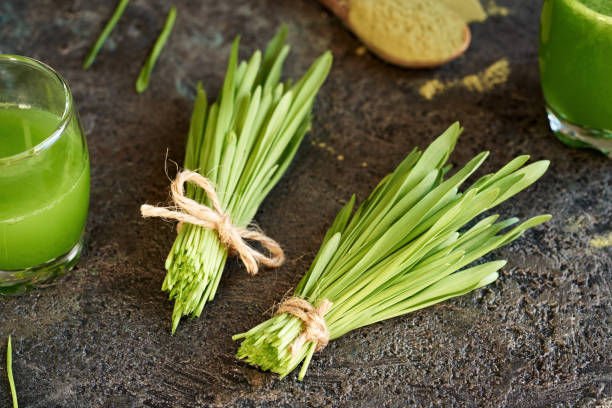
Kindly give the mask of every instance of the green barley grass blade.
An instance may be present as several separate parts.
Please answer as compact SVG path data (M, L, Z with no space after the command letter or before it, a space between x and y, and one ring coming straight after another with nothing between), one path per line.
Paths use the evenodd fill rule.
M238 89L242 82L247 70L248 65L246 61L241 61L238 66L236 71L235 78L235 89ZM236 99L238 99L236 96L235 94Z
M258 74L258 78L257 82L260 84L263 84L268 76L270 71L278 56L284 46L285 45L288 33L288 25L282 25L279 29L274 37L268 44L265 52L263 58L263 62L262 67Z
M105 26L102 32L93 46L90 52L86 58L83 64L83 69L87 69L91 67L99 51L119 20L130 0L120 0L113 14L110 19Z
M481 177L472 186L462 187L487 158L487 151L478 155L452 176L446 177L451 166L446 163L463 129L455 122L423 152L415 150L389 175L382 180L351 216L355 197L341 210L325 236L319 252L293 294L305 298L316 307L325 298L334 303L324 318L332 340L357 328L408 313L469 292L493 282L506 261L494 261L472 266L473 262L492 251L517 239L528 229L550 219L548 215L536 216L512 228L519 220L513 217L500 222L494 213L469 226L476 217L526 188L542 176L548 166L546 160L527 165L528 156L517 157L495 173ZM277 373L282 378L302 364L298 379L304 378L317 344L308 341L293 356L287 349L302 332L303 322L296 317L284 314L275 316L245 333L232 336L242 341L236 356L252 365ZM308 80L299 80L293 88L297 93Z
M337 231L330 239L325 241L316 257L306 275L308 278L302 281L296 290L298 290L304 294L308 294L313 285L319 278L323 272L324 268L328 265L333 255L337 249L342 235Z
M209 156L211 153L212 143L205 143L205 141L214 140L214 134L217 124L219 106L218 102L214 102L210 108L208 113L208 117L204 132L204 134L199 136L203 139L200 142L199 160L197 168L199 172L206 176L210 176L210 171L212 168L208 161Z
M218 186L220 202L225 206L228 199L227 193L228 187L228 181L234 160L236 157L236 149L237 139L236 134L232 131L230 131L224 146L224 150L220 159Z
M236 82L235 84L235 79L238 61L238 50L240 37L237 37L233 42L230 54L230 58L221 94L215 137L215 141L221 141L229 128L229 126L235 106L235 99L234 101ZM216 164L218 158L217 154L210 157ZM220 142L214 146L220 148Z
M258 73L260 69L261 63L261 52L258 50L254 52L254 53L248 63L246 71L238 87L236 98L239 101L243 96L251 93L255 85Z
M11 392L13 408L18 408L17 394L13 376L12 367L12 346L11 337L10 334L8 338L7 349L7 373L10 390Z
M269 72L266 77L263 87L264 91L267 89L271 90L277 88L281 73L283 63L289 52L290 48L288 45L284 45L274 62Z
M197 168L199 161L199 155L201 144L201 135L202 135L206 120L207 106L207 97L200 81L197 84L196 98L191 118L186 147L184 166L187 169L194 170Z
M176 9L173 5L170 10L163 28L158 38L157 39L151 52L144 64L137 79L135 86L137 92L141 93L145 91L149 85L151 73L160 54L163 48L166 43L174 25L176 17Z
M355 205L356 197L354 193L348 203L344 205L338 213L331 226L328 230L323 240L323 245L336 234L342 234L345 230L349 221Z

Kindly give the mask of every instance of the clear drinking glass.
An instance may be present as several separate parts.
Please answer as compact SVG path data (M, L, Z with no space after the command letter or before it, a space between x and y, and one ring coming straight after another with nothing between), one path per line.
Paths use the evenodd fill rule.
M572 147L589 147L597 149L612 158L612 0L545 0L541 14L539 60L541 82L546 104L550 127L561 141Z
M16 294L48 281L59 274L64 273L76 264L80 254L89 201L89 158L86 142L68 85L61 75L48 66L31 58L9 55L0 55L0 294Z

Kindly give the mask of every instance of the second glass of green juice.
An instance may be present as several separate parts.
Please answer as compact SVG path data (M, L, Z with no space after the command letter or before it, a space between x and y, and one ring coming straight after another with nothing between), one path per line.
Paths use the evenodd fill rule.
M545 0L541 14L539 60L541 81L551 128L560 140L573 147L589 147L598 149L612 158L612 0Z
M0 294L16 294L41 284L66 271L76 263L80 254L89 201L89 158L86 143L68 85L62 77L48 66L32 59L20 56L0 55Z

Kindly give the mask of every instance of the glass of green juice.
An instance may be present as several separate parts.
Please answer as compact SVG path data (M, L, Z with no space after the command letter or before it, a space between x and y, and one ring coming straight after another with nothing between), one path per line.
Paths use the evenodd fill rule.
M612 0L544 0L540 24L539 62L541 82L551 129L563 143L573 147L589 147L597 149L612 158Z
M82 240L89 202L90 169L87 145L69 87L65 80L49 66L30 58L10 55L0 55L0 294L18 294L30 288L38 286L67 271L76 264L82 249Z

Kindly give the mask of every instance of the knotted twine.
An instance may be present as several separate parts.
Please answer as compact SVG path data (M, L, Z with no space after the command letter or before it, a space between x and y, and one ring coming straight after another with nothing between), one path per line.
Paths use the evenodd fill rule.
M303 331L288 348L294 357L301 349L307 340L316 343L315 351L319 351L327 345L329 341L329 332L325 322L324 317L330 309L333 303L326 299L322 300L317 309L307 301L299 297L291 297L280 304L276 314L286 313L294 316L301 320L303 324Z
M229 215L224 211L219 202L218 196L210 180L195 171L185 170L179 173L171 185L172 199L176 207L157 207L145 204L141 206L141 213L143 217L156 217L178 220L177 233L184 222L216 231L220 241L231 252L238 253L248 272L253 275L257 273L259 264L271 267L279 267L284 261L284 252L278 243L261 232L242 227L238 227L233 224ZM203 189L210 201L211 207L199 203L185 196L185 185L188 181ZM270 252L270 256L266 256L248 245L245 239L259 242L265 248Z

